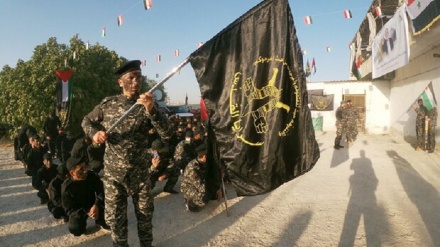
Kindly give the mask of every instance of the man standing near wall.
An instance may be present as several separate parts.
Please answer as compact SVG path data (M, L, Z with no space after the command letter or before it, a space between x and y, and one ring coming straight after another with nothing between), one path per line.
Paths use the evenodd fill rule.
M429 124L428 133L427 153L432 153L434 152L436 147L435 134L435 130L437 123L437 118L438 114L437 107L433 107L432 109L428 111L429 121L428 126Z
M345 114L343 114L343 118L346 124L345 127L346 134L348 145L348 147L351 147L352 143L357 140L358 129L357 124L359 120L359 113L357 109L353 107L351 100L346 100L346 105Z
M417 142L416 151L423 150L424 150L424 146L425 140L424 136L425 128L424 130L425 124L425 116L426 116L428 112L427 108L423 105L423 100L419 98L417 102L419 107L417 109L415 105L413 105L413 107L417 114L416 119L416 132Z
M340 145L340 140L341 142L343 132L345 131L344 128L345 123L344 125L343 113L345 110L346 105L345 101L341 101L340 105L337 109L335 113L336 119L336 136L334 144L334 148L338 150L343 147L345 147Z

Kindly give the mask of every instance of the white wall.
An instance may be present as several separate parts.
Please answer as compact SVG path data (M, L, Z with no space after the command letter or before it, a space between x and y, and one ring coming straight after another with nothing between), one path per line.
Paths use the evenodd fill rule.
M396 71L396 76L391 82L390 103L391 101L390 123L393 130L405 137L415 137L415 119L416 115L414 110L409 107L418 99L426 86L431 82L438 102L440 95L440 58L433 57L434 52L440 54L440 47L435 47L430 49L426 52L415 57L410 57L410 63ZM437 120L436 139L440 138L440 119Z
M319 89L323 89L325 94L334 94L334 111L311 111L314 116L318 115L323 116L323 131L336 131L335 122L336 121L335 112L341 101L343 94L365 94L366 113L365 120L365 133L379 134L388 133L390 126L389 112L390 110L389 103L390 83L385 81L363 82L343 81L345 82L331 82L307 83L307 90Z

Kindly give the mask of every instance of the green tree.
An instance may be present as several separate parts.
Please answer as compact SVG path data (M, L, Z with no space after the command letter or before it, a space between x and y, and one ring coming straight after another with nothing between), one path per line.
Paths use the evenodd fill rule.
M98 44L91 46L87 50L85 43L75 35L70 41L70 45L58 44L56 38L50 37L46 43L36 46L30 60L26 62L19 60L15 68L5 66L0 73L0 123L6 123L15 127L11 135L16 133L17 129L24 124L29 124L41 130L46 117L55 107L57 101L56 86L57 79L55 71L60 70L73 70L73 94L70 130L76 133L81 132L80 123L84 115L93 109L104 97L120 93L120 89L117 83L117 78L113 71L126 59ZM72 57L75 51L76 58Z

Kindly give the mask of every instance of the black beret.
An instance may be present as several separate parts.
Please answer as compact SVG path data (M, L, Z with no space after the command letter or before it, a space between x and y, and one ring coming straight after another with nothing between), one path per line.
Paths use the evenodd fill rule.
M132 71L141 70L140 65L141 65L141 61L139 60L132 60L123 64L116 70L116 74L120 76L121 76L128 72Z
M44 153L43 158L43 159L50 160L52 159L52 157L50 153Z
M165 147L165 144L159 139L157 139L153 141L151 147L151 149L155 150L160 151Z
M67 169L65 164L60 164L57 166L57 170L60 175L66 175L69 171Z
M185 137L193 137L194 135L192 131L188 131L185 133Z
M75 157L73 156L69 158L66 163L66 167L68 171L70 171L76 166L79 164L83 163L84 161L83 157Z
M207 147L205 143L202 144L197 147L196 147L195 151L199 154L205 154L207 151Z
M204 135L203 134L203 131L201 129L197 128L194 132L194 136L200 134Z
M40 136L38 134L34 134L30 137L34 140L36 140L40 141Z

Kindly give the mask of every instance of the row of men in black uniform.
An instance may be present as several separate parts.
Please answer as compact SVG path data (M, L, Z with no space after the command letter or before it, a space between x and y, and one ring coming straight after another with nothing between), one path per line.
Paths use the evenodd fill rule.
M69 229L72 234L81 235L85 230L85 220L87 216L91 217L84 207L76 207L82 209L71 210L70 202L63 207L61 196L61 185L68 181L72 182L75 178L85 174L93 180L100 180L98 174L103 167L103 156L106 145L93 145L88 137L83 137L76 140L69 155L58 154L60 162L58 166L53 165L48 141L39 137L36 133L36 129L31 126L24 126L15 140L20 144L16 146L16 159L22 161L27 175L32 176L32 186L38 190L37 194L42 204L48 202L48 208L54 217L58 219L63 217L65 222L69 221ZM152 187L159 181L167 180L163 191L175 194L179 193L173 189L177 182L179 175L182 174L187 164L193 160L197 161L206 154L206 148L203 139L206 134L203 130L203 126L195 124L189 119L185 121L177 117L173 119L177 129L168 144L157 138L147 147L149 151L161 157L157 172L151 175ZM92 192L91 196L79 195L90 200L80 199L90 205L91 197L96 199L97 205L102 204L104 199L97 199L102 192L97 185L103 182L95 182L95 188L82 190ZM188 208L192 211L198 211L197 203L193 203L188 197L199 197L198 202L203 195L194 195L193 190L183 194L186 200ZM82 166L76 170L79 160L92 171L84 173ZM96 218L98 225L108 228L102 218ZM17 140L23 139L23 135L28 138L28 143L19 147L22 142ZM157 137L154 128L150 128L149 133L153 138ZM184 184L192 183L191 179L184 179ZM68 220L69 216L75 220ZM102 205L99 211L104 210ZM200 185L200 180L195 182ZM183 187L181 192L185 192ZM58 138L63 137L59 134Z

